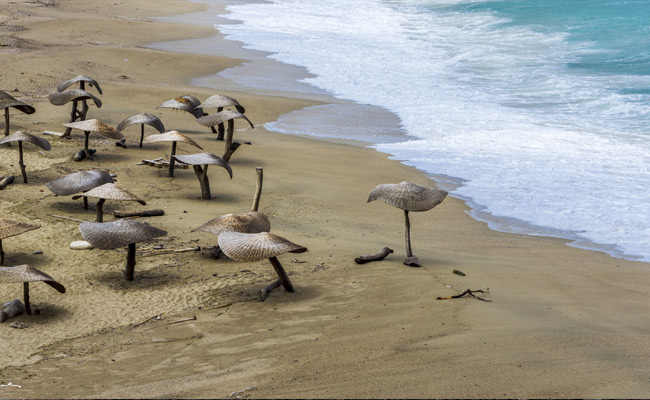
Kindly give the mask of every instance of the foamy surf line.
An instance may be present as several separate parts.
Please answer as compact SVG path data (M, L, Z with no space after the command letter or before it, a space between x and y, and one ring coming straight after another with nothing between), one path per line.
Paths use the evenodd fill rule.
M638 165L648 165L648 144L633 137L612 137L588 124L570 126L566 121L547 122L545 113L554 111L534 104L529 93L498 93L501 88L469 88L458 68L469 60L483 68L489 67L491 59L472 60L475 53L485 57L481 42L514 40L503 32L485 32L486 27L496 23L493 16L482 14L472 21L471 15L430 15L422 22L371 0L363 0L350 5L340 2L310 4L295 2L231 4L226 15L214 16L215 25L228 40L213 41L217 47L229 46L228 52L184 42L181 51L199 47L214 54L233 55L232 47L245 43L234 55L251 60L244 67L224 71L216 76L200 78L193 83L217 89L245 86L259 93L284 91L300 97L327 99L331 94L344 102L304 109L283 116L265 127L283 133L366 141L391 157L428 173L472 207L471 216L500 231L559 237L570 240L574 246L607 252L612 256L649 261L650 227L637 216L650 214L645 192L650 182L646 171L638 171ZM545 36L520 29L513 33L518 40L511 47L539 46L541 55L565 47L562 35ZM425 41L411 42L413 35L432 36L423 26L442 26L435 43L443 50L422 65L415 62L426 46ZM463 34L477 36L472 49L454 49L458 26L463 26ZM497 73L492 79L524 79L530 71L511 70ZM505 59L517 64L520 53L503 55ZM330 14L332 27L314 18ZM333 55L355 54L353 58L337 57L335 63L326 61ZM533 94L540 82L526 82ZM534 53L521 62L535 63ZM344 7L354 7L354 12L341 12ZM342 40L353 33L356 41ZM467 26L476 27L476 32L467 31ZM212 19L203 12L202 21ZM396 71L403 76L391 80ZM395 111L396 118L385 110ZM548 74L544 69L535 73Z

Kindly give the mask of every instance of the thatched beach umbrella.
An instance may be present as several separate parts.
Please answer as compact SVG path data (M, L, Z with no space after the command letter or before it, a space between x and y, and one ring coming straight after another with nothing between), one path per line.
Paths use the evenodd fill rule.
M58 196L66 196L88 191L89 190L107 183L114 183L114 180L110 174L106 172L98 170L90 170L88 171L82 171L68 175L46 183L47 188ZM84 195L84 208L88 210L87 196Z
M144 126L148 125L156 129L159 133L163 133L165 130L164 124L162 122L159 118L151 114L147 113L141 113L126 118L118 124L117 129L119 131L123 131L127 127L134 124L141 124L141 133L140 138L139 147L142 147L144 135Z
M225 151L222 157L224 161L229 162L230 158L240 144L238 143L233 143L234 125L234 119L243 119L249 123L251 128L254 129L254 125L244 114L230 109L227 109L220 112L196 119L200 124L206 126L215 126L224 122L228 122L225 145Z
M72 89L68 91L50 94L48 98L51 104L58 106L64 105L72 101L73 104L69 123L71 123L77 120L85 120L87 115L88 107L87 100L93 100L94 104L99 108L101 108L102 104L101 100L95 96L83 89ZM77 111L77 104L81 101L83 105L81 111ZM63 136L69 136L71 132L71 128L67 128Z
M413 256L411 248L410 231L409 211L420 212L430 210L442 202L446 197L448 193L446 191L430 188L410 182L402 182L399 184L382 184L375 187L370 194L367 202L378 200L404 210L405 222L405 237L407 257L404 262L405 265L416 267L420 267L417 257Z
M106 199L122 201L135 201L143 205L147 203L128 191L112 183L106 183L89 190L84 195L84 196L97 198L99 199L96 206L97 214L96 222L103 222L103 205ZM81 195L73 196L73 200L82 197Z
M232 169L226 162L214 154L208 153L197 153L199 154L183 155L174 155L174 158L179 161L186 164L192 165L196 176L200 183L202 195L202 199L212 199L211 195L209 181L207 175L208 165L217 165L222 167L228 171L228 172L232 180Z
M25 184L28 182L27 177L26 170L24 162L23 150L22 146L23 142L28 142L36 145L47 151L51 150L51 145L47 140L31 134L22 131L18 131L13 134L4 138L5 139L0 140L0 144L12 142L18 142L19 158L19 164L23 178Z
M79 75L71 79L61 82L57 87L57 92L62 92L69 87L74 84L79 83L79 89L85 90L86 82L91 87L95 87L99 94L103 94L103 93L98 83L93 78L87 77L83 75Z
M5 130L4 135L7 136L9 135L10 127L10 118L9 109L14 108L26 114L31 114L35 113L35 108L14 98L14 97L3 91L0 91L0 109L4 109L5 119Z
M269 291L282 284L286 291L293 293L294 289L285 270L277 258L277 256L287 252L296 253L302 253L308 251L306 248L277 235L268 232L254 233L224 232L219 235L218 240L219 245L223 252L230 258L237 261L252 262L264 259L268 259L279 277L279 281L267 287L263 292L263 297Z
M81 233L85 240L95 247L105 250L109 250L128 245L126 267L124 271L125 279L131 281L134 279L134 271L136 252L135 243L140 242L147 241L157 237L167 235L166 231L154 227L148 224L126 219L121 219L113 222L103 223L82 223L79 228Z
M120 132L111 126L97 119L90 119L81 121L68 123L63 125L70 128L78 129L84 131L85 136L84 147L84 152L89 159L91 156L88 146L89 146L89 137L90 133L95 133L114 139L121 139L125 136Z
M177 131L172 130L164 133L149 136L144 139L143 143L150 143L161 142L165 141L172 142L172 145L169 163L169 169L168 173L170 177L173 177L174 171L174 156L176 152L177 143L182 142L196 147L202 150L202 147L195 142L193 140Z
M17 265L19 266L7 267L0 267L0 283L4 284L9 283L23 283L24 300L25 310L26 314L31 314L31 309L29 291L29 282L36 282L41 281L52 287L61 293L65 293L66 289L62 284L56 281L49 275L39 270L28 265Z
M2 244L2 240L14 236L24 233L28 231L40 228L40 225L35 225L4 219L0 219L0 265L4 264L5 254L3 250Z
M205 115L202 108L198 106L202 103L196 98L192 96L188 95L184 95L163 102L162 104L157 107L158 109L163 108L168 108L177 110L181 110L192 114L196 119Z
M202 109L209 108L217 108L217 113L223 111L225 107L234 107L239 113L244 114L246 110L240 104L237 100L224 95L219 94L215 94L199 105ZM223 123L218 123L218 135L217 140L224 140L224 135L225 131ZM213 133L215 132L214 127L215 126L211 126Z

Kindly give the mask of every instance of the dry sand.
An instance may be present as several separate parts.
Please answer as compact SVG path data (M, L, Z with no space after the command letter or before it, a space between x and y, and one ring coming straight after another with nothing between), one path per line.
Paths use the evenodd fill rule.
M71 141L46 135L53 148L49 153L26 144L27 186L21 182L15 149L0 148L0 176L16 175L18 183L0 192L0 217L40 224L41 228L3 241L8 265L29 264L48 273L67 286L63 296L43 284L32 284L32 302L41 315L22 315L0 325L0 397L40 398L219 397L650 397L649 328L650 266L568 246L562 240L494 232L468 216L466 204L450 197L431 212L411 214L413 248L424 267L404 267L403 212L380 202L366 203L368 193L376 184L408 181L435 186L423 173L404 166L371 149L267 132L261 124L316 101L250 94L244 91L223 93L239 99L256 126L253 131L238 120L236 137L253 142L232 156L233 180L219 167L209 171L214 200L201 200L198 182L191 170L178 170L173 180L154 167L135 165L143 158L168 157L169 144L136 146L139 128L126 128L129 149L115 147L113 141L91 134L91 147L99 151L91 161L73 162L70 156L83 146L83 133L74 130ZM110 1L0 1L0 88L37 108L33 116L12 111L12 131L62 131L70 108L52 106L47 99L59 82L83 73L96 79L104 90L102 109L91 106L88 118L98 118L114 126L128 116L146 111L161 117L167 128L187 133L208 151L220 155L224 145L186 113L155 109L163 101L186 93L203 100L218 91L188 85L189 78L210 74L242 62L236 59L179 54L147 49L145 43L213 35L212 29L151 21L150 16L200 11L204 5L174 0ZM162 208L167 214L147 220L170 234L151 243L169 248L202 247L202 251L138 258L133 283L123 280L124 251L70 251L69 242L82 239L76 222L54 218L52 214L93 221L95 212L82 210L80 200L52 196L45 182L85 168L101 168L117 175L118 184L146 200L147 206L106 201L105 211ZM265 179L260 209L271 219L272 231L309 248L309 253L279 256L290 275L297 292L274 291L264 303L257 301L257 292L275 277L269 262L242 263L209 257L217 236L189 230L219 215L250 210L255 182L255 167L264 167ZM489 286L488 303L469 298L439 301L435 298ZM377 251L385 245L396 250L385 261L355 265L355 256ZM22 297L22 285L2 285L0 295L2 302ZM27 329L11 329L9 322L27 323ZM197 152L191 147L179 144L180 154Z

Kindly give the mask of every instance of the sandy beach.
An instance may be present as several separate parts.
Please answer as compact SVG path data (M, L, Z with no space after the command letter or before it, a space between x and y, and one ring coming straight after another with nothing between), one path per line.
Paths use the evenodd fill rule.
M334 142L268 132L263 125L290 111L317 104L321 101L190 86L190 80L240 64L243 60L221 56L191 55L146 48L148 43L215 35L213 28L156 21L154 17L201 11L205 5L177 0L104 1L0 1L0 89L37 108L32 116L11 110L11 132L21 130L46 138L53 145L50 152L25 144L25 162L30 183L22 184L16 148L0 147L0 177L16 175L16 182L0 192L0 218L41 225L39 229L3 240L6 266L28 264L51 275L68 289L63 295L40 283L31 284L31 301L40 314L18 316L0 324L0 398L550 398L604 397L611 398L641 398L650 397L650 319L647 303L650 292L650 265L568 246L565 240L496 232L467 215L468 205L450 196L432 211L411 214L411 238L422 268L405 267L403 211L379 202L366 203L369 192L378 184L408 181L432 187L436 185L427 176L359 143ZM138 164L142 159L169 158L169 143L138 145L139 127L124 129L128 149L115 146L115 140L92 134L89 145L98 152L92 159L76 162L71 158L83 145L83 132L73 129L71 140L41 134L45 131L62 132L71 112L69 105L56 107L47 100L60 82L81 74L95 78L103 90L101 109L91 105L88 115L114 126L130 115L146 112L159 116L167 129L187 134L207 151L221 156L224 144L186 112L155 108L164 101L185 94L204 100L218 92L239 100L256 129L236 120L235 139L247 142L231 158L233 178L216 166L208 171L213 199L204 201L193 169L178 169L172 179L161 169ZM117 184L145 200L147 205L106 200L104 211L163 209L166 215L142 219L169 234L139 246L162 246L167 249L201 247L200 251L138 257L133 283L123 277L126 250L70 250L70 242L83 239L77 222L54 215L94 222L95 210L83 210L80 200L54 196L44 184L65 175L93 167L116 175ZM268 261L242 262L210 256L218 236L190 230L219 215L250 211L258 167L265 169L260 208L271 221L272 232L310 249L307 253L279 255L297 291L274 290L263 303L258 300L259 290L277 278ZM352 260L359 255L376 252L386 245L395 251L383 261L359 265ZM435 299L489 287L488 303L467 296L449 301ZM0 285L1 302L22 298L22 284ZM180 142L177 154L201 152ZM11 328L11 321L28 325L25 329Z

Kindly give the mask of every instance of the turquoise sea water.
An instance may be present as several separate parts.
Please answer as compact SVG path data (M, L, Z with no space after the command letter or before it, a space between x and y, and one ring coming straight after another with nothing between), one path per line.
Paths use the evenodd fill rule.
M377 149L428 173L472 207L472 215L499 230L556 236L571 239L574 245L602 250L619 257L650 261L650 2L611 0L504 0L500 1L460 0L276 0L264 2L230 1L225 14L215 18L214 27L228 38L283 64L303 67L308 72L295 89L308 88L357 103L358 107L322 106L293 112L265 126L279 132L367 140ZM222 72L221 76L263 90L274 86L275 71L258 80L247 65ZM340 121L374 120L382 109L394 114L396 122L383 122L369 129Z

